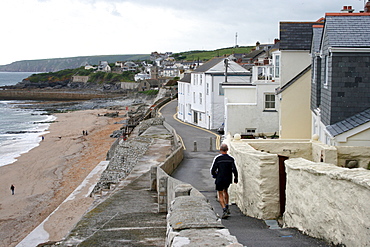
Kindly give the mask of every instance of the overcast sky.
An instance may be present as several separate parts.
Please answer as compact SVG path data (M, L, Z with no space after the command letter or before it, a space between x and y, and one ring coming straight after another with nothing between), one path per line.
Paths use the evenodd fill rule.
M241 46L252 45L257 41L264 43L273 42L274 38L279 38L279 21L315 21L321 17L327 12L340 12L343 6L352 5L356 12L363 10L364 0L260 0L256 1L248 0L1 0L0 9L1 34L0 39L0 65L7 64L15 61L24 60L93 55L128 54L147 54L154 51L163 52L171 51L176 52L192 50L210 50L227 47L234 46L236 41L235 37L237 32L237 44Z

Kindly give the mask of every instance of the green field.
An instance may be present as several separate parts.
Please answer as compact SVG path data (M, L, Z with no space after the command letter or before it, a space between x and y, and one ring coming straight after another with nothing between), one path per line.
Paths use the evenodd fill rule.
M241 47L234 48L236 47L234 47L217 49L218 50L202 51L201 50L195 51L189 51L185 52L177 53L174 54L174 58L177 60L185 60L189 61L194 60L200 60L205 61L209 60L214 57L219 57L221 56L234 54L241 53L249 53L253 47L254 46L243 46Z

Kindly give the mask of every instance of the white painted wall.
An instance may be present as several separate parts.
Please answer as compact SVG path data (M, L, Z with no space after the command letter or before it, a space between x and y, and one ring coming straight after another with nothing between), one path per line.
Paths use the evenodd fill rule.
M179 119L185 122L191 122L191 116L192 118L191 109L191 99L192 99L190 95L190 83L178 82L178 115L177 115Z
M285 162L287 176L286 201L286 210L283 217L285 226L296 228L311 236L321 238L336 244L344 244L349 247L370 246L369 230L370 226L369 202L370 198L370 171L362 168L354 169L349 169L326 163L320 162L321 158L326 162L336 162L340 156L339 163L345 159L356 157L365 161L369 161L369 147L364 147L356 152L354 148L342 147L334 148L318 142L286 140L237 140L228 135L225 141L229 146L229 153L235 158L239 176L239 183L231 186L229 190L231 202L235 202L244 214L261 219L273 219L279 216L280 210L278 163L278 155L289 157ZM316 160L314 162L307 159ZM298 158L302 156L307 158Z
M362 169L352 169L342 168L329 164L311 162L300 158L285 161L287 175L286 202L286 210L284 214L284 222L286 227L294 227L312 236L324 239L335 244L343 244L348 247L370 246L370 239L369 235L370 223L369 205L370 197L370 171Z
M308 51L288 51L282 50L281 53L281 75L280 80L281 86L285 85L288 82L308 66L311 64L311 56L310 56Z
M260 133L266 135L271 135L279 131L279 116L277 111L279 108L279 101L276 96L276 112L265 111L264 106L264 98L265 93L270 93L274 94L276 88L279 84L269 82L271 83L254 83L254 85L234 86L224 86L225 96L225 111L226 115L225 128L225 132L233 135L237 133L242 134L247 134L247 129L256 129L256 134Z
M238 184L232 184L230 188L230 201L235 202L244 214L261 219L274 219L278 217L280 212L279 199L278 172L278 158L276 154L270 154L257 151L246 143L241 141L237 142L225 140L229 147L229 153L235 158L239 176L239 180Z

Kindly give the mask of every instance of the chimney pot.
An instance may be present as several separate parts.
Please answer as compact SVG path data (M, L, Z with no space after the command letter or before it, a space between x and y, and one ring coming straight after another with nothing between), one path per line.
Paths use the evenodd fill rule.
M343 9L341 11L349 13L353 13L354 9L352 9L352 6L343 6Z
M368 1L365 6L364 8L364 12L369 13L370 13L370 1Z

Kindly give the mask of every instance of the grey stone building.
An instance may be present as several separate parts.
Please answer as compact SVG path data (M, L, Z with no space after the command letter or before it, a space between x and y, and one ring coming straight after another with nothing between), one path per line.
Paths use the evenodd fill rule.
M370 146L369 131L370 125L370 33L368 30L370 24L370 12L363 13L327 13L325 17L325 21L323 25L313 25L312 54L311 108L313 115L313 134L319 135L320 141L330 145L335 145Z

